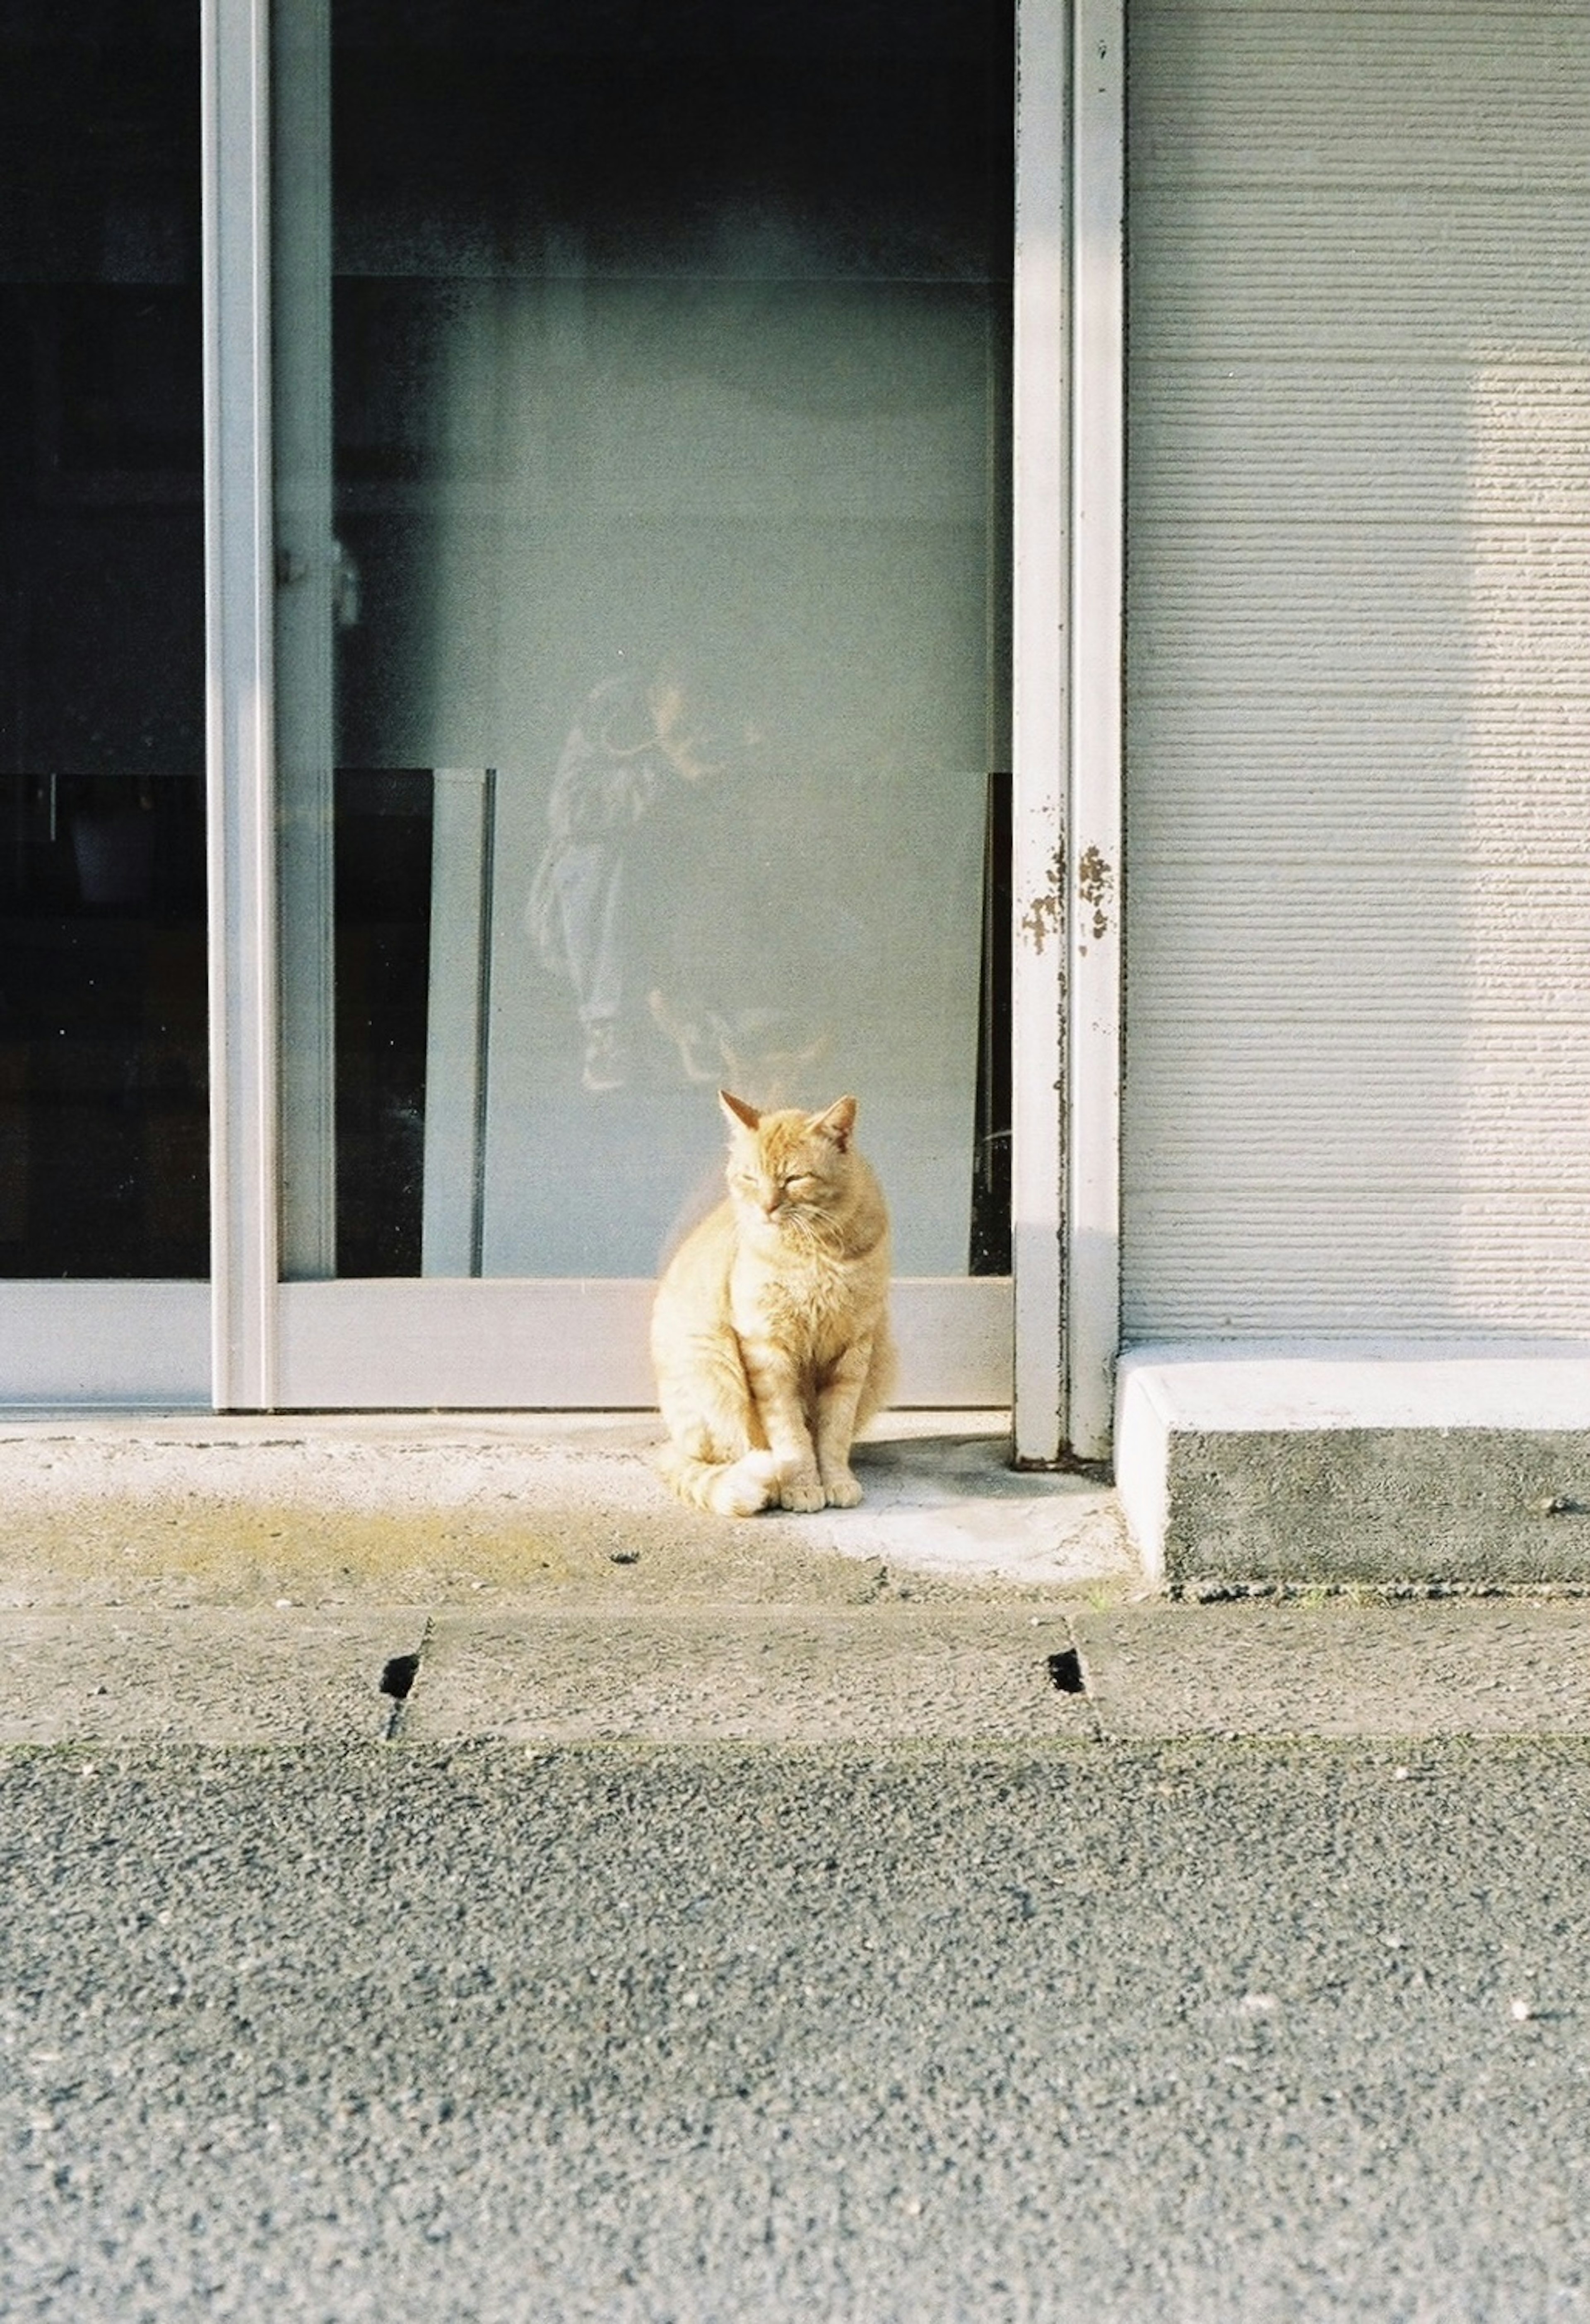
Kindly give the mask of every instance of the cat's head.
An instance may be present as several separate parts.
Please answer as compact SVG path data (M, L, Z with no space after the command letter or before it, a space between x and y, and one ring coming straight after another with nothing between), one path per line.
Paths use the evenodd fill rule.
M719 1098L730 1128L730 1149L726 1175L731 1197L740 1218L758 1231L815 1231L846 1210L852 1195L851 1139L858 1105L854 1096L844 1095L823 1111L811 1114L796 1108L762 1112L722 1090Z

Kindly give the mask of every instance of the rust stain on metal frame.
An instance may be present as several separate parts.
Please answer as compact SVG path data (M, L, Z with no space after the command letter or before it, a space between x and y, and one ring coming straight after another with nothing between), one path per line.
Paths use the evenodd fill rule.
M1042 956L1047 939L1058 936L1061 929L1065 873L1062 852L1057 848L1052 857L1048 886L1032 898L1019 923L1019 931L1029 940L1034 954Z
M1084 907L1091 908L1091 934L1096 940L1101 940L1108 932L1110 925L1107 906L1114 886L1114 872L1097 846L1091 844L1080 858L1078 885L1080 899Z

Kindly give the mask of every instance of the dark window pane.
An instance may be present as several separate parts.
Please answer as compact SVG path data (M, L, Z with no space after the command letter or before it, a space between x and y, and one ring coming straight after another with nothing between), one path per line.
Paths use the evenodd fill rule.
M203 750L202 438L197 8L147 0L103 0L73 8L15 0L0 35L0 1274L14 1277L193 1277L207 1272L207 1146Z

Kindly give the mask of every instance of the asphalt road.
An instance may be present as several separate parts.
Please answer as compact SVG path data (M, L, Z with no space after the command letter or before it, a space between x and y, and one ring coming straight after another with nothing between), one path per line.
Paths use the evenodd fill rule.
M1589 1745L1516 1740L1429 1746L1253 1741L894 1748L382 1746L12 1749L0 1756L0 2311L8 2319L1550 2319L1590 2314Z

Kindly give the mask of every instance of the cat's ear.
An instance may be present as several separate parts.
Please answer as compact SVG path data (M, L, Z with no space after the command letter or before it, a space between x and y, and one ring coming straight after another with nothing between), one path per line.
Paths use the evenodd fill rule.
M852 1095L844 1095L823 1113L812 1117L809 1126L812 1133L830 1138L841 1152L847 1151L857 1112L857 1099Z
M731 1127L738 1125L753 1133L759 1129L760 1116L755 1109L725 1091L719 1090L720 1103Z

